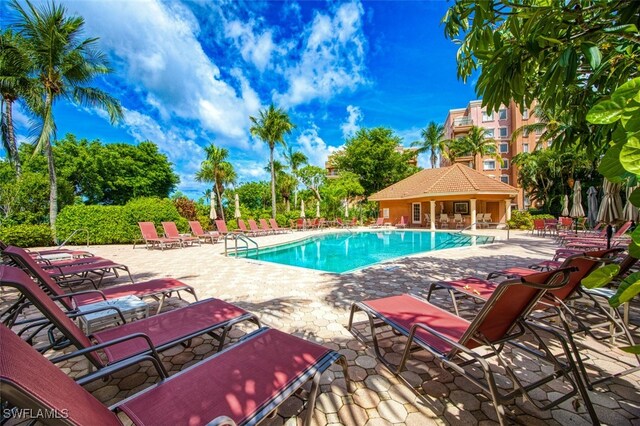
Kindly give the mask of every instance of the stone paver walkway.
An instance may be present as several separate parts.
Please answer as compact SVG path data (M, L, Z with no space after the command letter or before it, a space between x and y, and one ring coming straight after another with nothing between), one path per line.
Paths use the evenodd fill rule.
M356 301L409 292L423 293L427 282L471 275L482 276L492 270L515 265L527 265L538 259L551 258L554 246L549 239L528 236L521 232L512 232L510 240L506 241L506 231L484 231L478 233L497 235L495 244L434 252L406 258L341 275L222 256L222 243L161 251L128 246L90 246L93 253L128 265L137 281L167 276L179 279L195 288L200 298L215 297L234 303L258 315L264 324L325 345L343 353L349 361L349 373L355 385L355 392L348 393L339 367L324 374L315 414L316 425L367 425L494 424L497 416L488 398L467 380L442 369L425 352L417 352L403 376L416 390L411 390L378 362L372 350L359 343L346 329L350 305ZM640 374L636 373L613 380L590 393L601 422L614 425L640 424ZM108 382L97 382L87 387L105 404L112 404L150 385L158 379L148 364L118 373ZM563 425L589 424L582 403L571 400L543 413L520 399L509 407L519 423ZM212 354L212 341L207 338L195 338L189 348L177 347L162 353L166 367L174 373ZM580 337L580 350L590 358L588 363L595 368L592 373L597 374L599 370L617 371L620 359L629 358L620 350ZM264 422L269 425L300 424L304 413L302 400L292 396L280 408L277 416ZM536 401L544 402L562 395L568 387L561 381L553 381L534 393ZM517 370L532 377L546 368L520 352L513 354ZM389 338L381 342L391 361L398 361L402 352L404 339L387 332ZM304 237L308 232L256 238L261 246ZM80 360L63 366L72 377L86 374L87 362ZM186 301L173 300L166 309L182 306ZM443 297L435 301L442 306L450 306ZM240 328L231 334L236 338L244 334ZM106 283L125 283L124 278Z

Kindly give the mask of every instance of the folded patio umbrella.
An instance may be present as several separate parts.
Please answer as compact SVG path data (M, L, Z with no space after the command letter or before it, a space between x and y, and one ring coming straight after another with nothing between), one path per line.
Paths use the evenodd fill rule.
M237 219L241 217L240 206L239 198L238 194L235 194L235 210L234 217Z
M318 201L316 204L316 217L319 218L320 216L320 206Z
M592 229L597 222L598 208L598 192L595 187L591 186L587 192L588 197L587 204L588 209L587 216L589 225Z
M565 194L563 198L563 208L561 214L561 216L565 217L569 216L569 199L568 195Z
M345 218L348 218L349 216L349 208L348 208L349 206L348 199L345 199Z
M578 217L584 217L585 215L584 210L582 206L582 199L581 186L580 181L575 181L573 189L573 204L570 212L570 216L575 218Z
M615 184L609 181L605 177L603 186L604 190L604 196L598 212L598 221L609 223L619 220L622 216L622 202L620 194L621 186L620 184Z
M623 212L623 218L626 220L631 220L635 222L640 221L640 210L629 201L631 194L635 189L640 187L640 186L636 186L632 187L627 187L626 193L627 199Z
M304 202L304 200L301 200L300 207L301 205L301 209L300 216L302 218L306 218Z
M212 191L211 190L210 196L210 200L211 204L210 207L210 211L209 216L211 220L213 220L217 219L217 215L215 203L215 193Z

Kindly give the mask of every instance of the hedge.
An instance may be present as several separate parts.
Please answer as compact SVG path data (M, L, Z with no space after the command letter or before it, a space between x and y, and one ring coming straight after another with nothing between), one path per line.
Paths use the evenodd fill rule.
M50 246L53 244L53 240L51 228L47 225L23 225L0 227L0 240L9 245L13 245L21 247L37 247Z
M547 214L539 214L533 215L528 211L513 211L511 217L511 218L508 222L509 227L512 229L517 229L528 230L533 229L533 219L554 219L554 216Z
M189 227L186 219L180 216L174 204L168 199L163 199L151 197L133 199L124 206L80 205L67 206L59 213L56 224L57 237L62 240L67 238L77 229L87 229L89 233L89 243L94 244L107 244L130 243L141 237L137 222L147 221L155 223L160 236L162 232L161 221L174 221L180 231L188 231ZM69 240L70 243L85 244L87 239L86 233L79 232Z

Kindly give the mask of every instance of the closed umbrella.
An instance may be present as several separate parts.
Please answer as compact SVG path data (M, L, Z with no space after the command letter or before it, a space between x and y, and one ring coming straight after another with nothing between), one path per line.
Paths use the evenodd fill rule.
M588 197L587 204L588 209L587 216L589 225L592 229L597 222L598 208L598 192L595 187L591 186L587 192Z
M348 201L349 200L345 199L345 218L348 218L349 216L349 208Z
M580 181L575 181L573 189L573 198L572 196L573 204L570 212L570 216L575 218L580 217L584 217L585 215L584 210L582 206L582 199L581 186Z
M561 216L568 217L569 215L569 199L568 195L565 194L563 200L563 208L561 214Z
M217 219L217 215L215 203L215 193L212 191L211 190L210 197L211 204L210 207L210 211L209 216L211 220L215 220Z
M598 213L597 220L601 222L612 223L618 220L622 217L622 202L620 194L621 186L620 184L616 184L609 181L605 178L603 183L604 195Z
M623 218L626 220L630 220L636 222L640 221L640 210L629 201L630 196L635 189L640 188L640 186L636 186L632 187L627 187L626 193L627 199L623 212Z
M305 209L304 200L301 200L300 206L301 205L300 217L302 218L306 218Z
M318 201L316 204L316 217L319 218L320 216L320 206Z
M236 219L240 218L241 217L240 206L239 198L238 194L235 194L235 211L234 215Z

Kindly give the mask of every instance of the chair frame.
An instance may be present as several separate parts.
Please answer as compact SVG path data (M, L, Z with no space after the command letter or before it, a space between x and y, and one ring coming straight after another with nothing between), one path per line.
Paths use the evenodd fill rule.
M155 224L152 222L137 222L141 232L142 238L145 242L145 248L152 249L158 247L162 250L167 247L172 247L176 244L180 245L181 243L179 239L169 238L163 237L159 237L155 228ZM147 234L147 232L151 232L151 228L153 228L153 234ZM147 230L143 230L143 226L150 228ZM135 242L134 247L135 249Z
M190 228L195 236L202 240L211 242L211 244L215 244L218 240L220 235L217 231L213 231L207 232L202 229L202 226L199 221L189 221Z
M196 241L198 245L202 245L200 239L198 236L188 235L181 235L178 230L175 222L162 222L163 229L166 237L179 239L181 247L183 247L187 244L193 245Z

